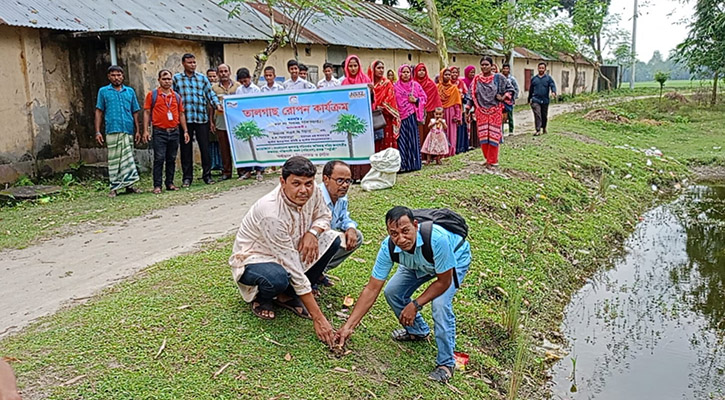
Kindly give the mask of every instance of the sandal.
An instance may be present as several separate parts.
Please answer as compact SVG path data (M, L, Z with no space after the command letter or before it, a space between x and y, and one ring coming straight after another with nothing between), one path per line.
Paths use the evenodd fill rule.
M422 335L410 334L404 327L400 329L394 330L391 334L392 338L397 341L404 342L412 341L413 342L427 340L430 334Z
M151 193L156 194L161 194L162 190L161 187L154 187L153 192Z
M263 181L264 179L264 178L261 172L259 172L258 174L257 172L256 179L258 181Z
M117 196L117 192L115 190L111 190L108 195L109 198L115 198Z
M179 188L172 184L170 185L169 185L165 188L169 191L178 191L179 189Z
M253 314L261 319L266 320L271 320L275 318L274 310L271 302L261 302L256 300L253 301L251 306ZM267 311L266 315L262 312Z
M454 369L450 366L438 365L428 376L428 378L434 381L442 383L446 383L453 377Z
M318 284L319 284L325 287L333 287L334 285L334 284L326 275L322 275L320 279L318 280Z
M296 297L291 299L284 302L277 300L274 301L274 304L285 309L289 310L299 317L306 319L312 319L308 311L304 306L304 305L299 298Z
M126 191L126 193L132 194L138 194L142 193L142 190L131 186L125 189Z

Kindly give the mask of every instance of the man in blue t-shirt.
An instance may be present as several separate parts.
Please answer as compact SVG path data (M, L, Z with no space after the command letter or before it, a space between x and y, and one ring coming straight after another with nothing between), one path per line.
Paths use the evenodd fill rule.
M538 71L538 75L532 76L530 83L528 99L527 102L530 103L534 114L536 131L534 136L540 135L542 130L545 135L547 132L548 110L550 99L550 91L555 99L556 97L556 86L552 77L546 73L547 64L541 61L537 67Z
M419 224L408 207L396 206L387 212L385 219L389 236L382 242L368 283L362 291L350 317L337 333L337 345L343 346L363 317L373 305L393 267L389 244L391 240L395 246L393 250L399 261L399 267L384 290L385 298L404 328L393 331L392 338L398 341L414 341L427 340L431 330L419 312L427 303L432 303L432 312L435 329L435 338L438 349L436 367L429 375L430 379L440 382L447 382L453 375L455 363L453 354L455 347L455 319L451 300L458 289L453 276L455 272L459 284L463 281L471 262L470 244L466 241L459 246L463 238L446 230L440 226L433 224L430 243L433 254L433 263L428 262L423 255L423 238L418 228ZM430 280L434 281L416 298L411 300L411 295L421 286Z

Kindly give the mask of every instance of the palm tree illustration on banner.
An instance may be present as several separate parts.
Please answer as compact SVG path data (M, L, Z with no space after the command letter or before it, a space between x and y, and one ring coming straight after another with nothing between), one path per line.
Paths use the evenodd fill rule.
M364 133L367 128L366 122L355 115L351 114L341 114L333 128L332 133L337 133L346 134L348 143L349 153L351 159L354 158L352 140L356 137Z
M267 136L254 120L251 120L239 123L233 130L233 134L237 139L248 142L252 153L252 156L255 161L257 160L254 146L253 141L254 138L265 137Z

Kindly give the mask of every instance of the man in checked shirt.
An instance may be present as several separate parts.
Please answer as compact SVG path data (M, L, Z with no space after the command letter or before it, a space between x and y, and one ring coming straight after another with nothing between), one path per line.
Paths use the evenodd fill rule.
M173 78L173 89L181 95L185 107L188 129L191 140L187 143L180 143L180 152L183 180L183 187L189 187L193 179L193 142L195 137L201 154L202 170L202 180L207 184L215 183L211 177L211 159L209 149L209 136L210 132L208 104L222 112L222 107L216 95L212 90L211 85L207 77L200 73L196 72L196 60L193 54L187 53L182 56L183 73L177 73Z

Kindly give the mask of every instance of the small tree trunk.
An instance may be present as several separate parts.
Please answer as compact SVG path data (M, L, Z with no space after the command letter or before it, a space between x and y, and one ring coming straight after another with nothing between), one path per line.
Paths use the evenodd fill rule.
M574 71L574 75L572 89L572 97L576 96L576 93L578 85L578 66L577 59L575 55L570 55L571 59L572 57Z
M256 152L254 146L252 138L248 139L248 140L250 147L251 153L252 151L252 156L255 161L257 160L256 156Z
M348 133L347 136L348 145L349 149L349 153L351 160L354 156L353 151L353 138L351 133Z
M261 76L262 76L262 72L270 55L276 51L280 47L283 42L283 38L281 35L277 34L268 42L264 50L258 54L254 56L256 63L254 71L253 76L252 82L256 84Z
M716 70L714 74L713 81L713 90L711 100L711 105L716 105L717 101L717 95L718 83L720 71Z
M435 0L425 0L426 7L430 21L435 41L436 41L440 65L438 69L439 70L447 67L448 63L448 54L446 42L435 2Z

